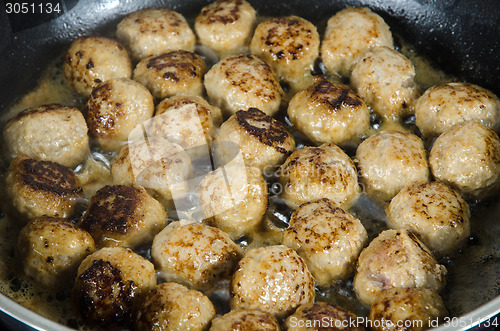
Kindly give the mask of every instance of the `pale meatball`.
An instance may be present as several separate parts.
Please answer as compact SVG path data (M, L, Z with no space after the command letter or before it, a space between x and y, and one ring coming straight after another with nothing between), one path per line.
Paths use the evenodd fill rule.
M214 140L216 132L222 121L221 110L217 107L211 105L201 97L197 96L191 96L177 95L163 100L156 108L155 116L152 120L148 132L148 136L162 136L170 141L178 144L185 149L203 145Z
M295 16L282 17L270 18L259 24L256 29L250 45L251 53L260 57L270 65L279 79L289 84L292 88L297 90L309 85L312 78L311 71L313 69L314 63L319 54L320 39L316 27L310 22L302 18Z
M444 287L445 283L446 268L438 263L428 248L413 234L406 230L386 230L381 233L360 254L356 273L353 284L355 292L362 303L368 306L374 302L381 291L390 288L428 288L438 291Z
M50 104L24 110L6 124L3 134L7 155L10 160L17 156L25 155L36 159L55 162L68 167L75 167L85 159L88 154L88 145L89 139L87 133L88 129L82 114L77 108L55 104Z
M393 48L393 39L389 27L382 18L368 8L364 7L355 8L351 7L347 7L337 13L328 20L324 38L321 45L321 55L323 63L328 73L333 74L340 74L346 76L350 75L355 65L365 54L371 48L377 46L385 46Z
M72 281L77 271L78 267L84 258L95 250L95 246L94 241L90 234L84 230L79 228L72 222L60 218L40 217L32 220L20 231L17 241L17 249L24 274L32 278L38 283L52 289L59 289Z
M118 247L107 247L99 250L85 258L78 268L78 274L74 285L72 294L78 310L84 321L89 324L104 327L116 325L125 326L130 324L135 306L142 301L146 294L156 286L156 277L153 264L128 248Z
M440 135L435 141L432 147L429 157L430 168L435 178L446 183L458 191L467 198L480 198L492 194L498 188L500 173L500 140L497 134L491 129L477 122L465 122L457 125Z
M370 112L367 106L363 100L345 85L337 83L332 83L326 80L322 79L305 89L295 94L289 103L287 112L291 122L296 128L307 136L310 140L316 144L329 143L334 143L338 145L347 145L359 142L362 135L366 133L370 126Z
M78 200L82 198L82 189L76 176L72 169L50 161L40 161L26 157L21 156L15 158L11 163L7 173L6 182L8 195L15 209L26 218L32 218L42 216L46 216L66 218L71 217L76 212Z
M165 206L170 207L177 196L184 194L188 188L188 184L186 181L191 172L191 161L189 156L178 144L172 143L161 137L150 137L147 139L139 139L123 147L112 165L111 171L114 183L126 185L135 183L145 188Z
M267 312L254 309L243 309L239 310L233 310L226 314L212 320L210 331L280 331L279 323L273 315Z
M359 145L356 154L356 158L361 177L361 181L367 193L374 198L380 200L389 200L393 197L404 187L410 184L418 182L427 182L429 179L429 170L427 160L427 154L422 141L418 136L412 134L395 131L383 131L368 138Z
M150 330L165 331L169 330L174 331L181 330L202 331L207 329L216 312L214 307L209 298L199 291L189 289L185 286L175 283L167 282L159 285L149 293L140 306L138 310L135 325L136 330Z
M434 86L430 88L420 97L415 105L415 122L422 133L427 136L439 135L456 124L468 121L475 120L480 122L484 125L496 130L500 128L500 99L490 91L476 85L465 83L447 83Z
M181 282L198 289L206 289L219 280L230 276L242 254L241 248L231 240L225 232L217 228L195 222L189 223L181 220L170 224L155 237L152 246L151 255L163 278L169 281Z
M225 147L221 142L232 142L238 145L241 151L245 163L249 166L255 166L263 171L271 169L281 164L292 152L295 148L295 141L282 123L267 115L258 109L252 107L246 111L238 111L222 124L219 134L214 141L221 143L222 147L217 149L217 153L221 160L228 162L233 158L234 150Z
M296 310L294 314L289 316L286 320L285 324L288 331L305 331L328 330L363 331L367 329L359 322L358 316L353 313L338 306L331 305L324 302L316 302L302 305Z
M156 234L164 228L167 216L166 212L160 203L149 195L143 187L136 185L127 186L123 185L117 185L111 186L107 185L97 191L90 200L88 208L78 224L82 228L88 231L95 240L98 247L111 246L122 246L134 248L151 242Z
M455 253L466 241L470 234L470 213L468 205L459 194L442 182L429 182L421 184L413 184L402 189L392 200L386 211L388 227L395 229L406 229L417 235L427 247L440 257L446 256Z
M246 0L218 0L204 7L196 18L194 28L199 40L200 44L212 48L222 58L229 55L243 53L250 42L256 22L256 11Z
M315 297L314 279L302 258L292 249L281 245L249 249L241 260L232 278L230 304L232 309L256 309L268 312L281 319L302 304L313 302Z
M185 18L180 14L172 10L165 8L151 8L131 13L122 20L117 26L116 34L118 39L124 43L128 48L132 57L138 60L151 56L157 56L169 51L178 50L194 51L195 47L196 38Z
M81 37L74 40L66 54L63 70L65 77L70 85L80 94L87 97L98 84L107 80L114 78L130 78L132 74L131 62L128 54L124 47L117 41L109 38L101 37Z
M255 55L240 55L223 59L211 68L205 76L204 85L211 102L219 107L229 114L233 114L240 110L246 110L250 108L257 108L271 116L276 113L279 109L282 97L284 92L269 66Z
M344 279L353 273L356 261L358 256L368 240L367 233L360 220L335 205L332 201L325 198L303 204L292 214L288 228L284 231L283 244L295 250L304 260L318 285L327 287L337 280Z
M414 289L410 288L406 289L392 288L381 292L377 299L371 307L369 318L372 322L372 326L371 330L378 331L391 331L400 330L417 331L426 330L431 327L430 322L447 316L447 311L440 296L434 291L430 289Z
M355 67L351 76L351 83L356 92L364 99L366 103L382 116L389 119L395 119L413 112L413 106L420 93L418 87L414 82L415 70L411 61L398 52L388 47L380 46L371 49Z
M234 240L255 230L265 215L268 203L268 191L267 184L258 168L233 165L227 165L216 170L206 175L200 183L198 191L199 198L207 223L223 230Z
M347 208L354 203L359 194L358 177L356 168L353 162L345 152L337 146L333 144L324 144L318 147L311 147L307 146L294 152L285 162L281 167L280 172L280 182L282 186L282 196L291 208L296 209L300 205L307 202L323 198L327 198L331 200L340 207Z
M120 149L127 141L131 132L135 127L139 126L152 117L154 112L154 107L153 98L150 92L144 86L137 82L128 78L118 78L109 80L98 85L92 92L86 103L85 110L86 119L89 127L89 133L92 138L94 143L105 151L115 151Z
M204 93L202 79L206 69L203 59L198 55L194 53L182 50L173 51L154 57L149 57L142 60L138 63L135 69L133 78L149 89L155 98L161 99L178 94L193 95L201 95Z

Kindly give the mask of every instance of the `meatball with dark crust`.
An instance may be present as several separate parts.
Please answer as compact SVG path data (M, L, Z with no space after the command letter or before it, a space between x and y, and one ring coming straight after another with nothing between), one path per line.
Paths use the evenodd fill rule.
M133 184L129 186L122 185L106 186L97 191L95 195L91 198L88 209L78 224L84 229L88 230L95 240L98 247L111 246L123 246L132 248L136 248L141 245L150 242L157 233L164 227L167 215L166 212L160 203L149 195L143 187Z

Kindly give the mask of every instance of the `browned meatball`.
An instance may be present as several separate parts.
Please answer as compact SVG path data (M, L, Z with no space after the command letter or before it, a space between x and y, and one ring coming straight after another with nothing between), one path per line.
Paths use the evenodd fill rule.
M251 309L242 309L240 310L233 310L226 314L212 320L210 331L280 331L279 323L273 315L267 312Z
M124 186L126 185L116 185L112 186L106 186L97 191L95 195L90 199L89 207L82 218L79 222L79 226L89 231L92 236L95 240L98 247L111 246L123 246L132 248L136 248L141 245L151 242L155 235L164 227L167 215L161 204L149 195L143 187L136 185Z
M79 197L81 198L82 191L77 178L73 170L56 163L49 161L40 161L23 156L19 156L11 162L7 175L6 181L8 193L14 207L23 215L28 218L32 218L42 216L49 216L66 218L72 216L75 211Z

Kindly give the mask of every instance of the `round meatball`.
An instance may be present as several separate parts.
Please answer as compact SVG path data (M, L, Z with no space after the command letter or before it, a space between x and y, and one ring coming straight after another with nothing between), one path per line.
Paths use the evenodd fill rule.
M289 103L287 112L291 122L297 129L303 133L313 142L317 144L328 143L334 143L338 145L347 145L359 142L360 138L370 128L370 112L364 101L345 85L337 83L332 83L322 78L314 84L303 90L295 94Z
M431 327L430 322L443 317L447 316L447 311L440 296L434 291L430 289L417 289L409 288L407 289L393 288L381 292L372 306L371 306L369 318L373 325L371 330L378 331L391 331L400 330L417 331L426 330Z
M340 207L348 208L358 198L359 191L357 170L353 162L345 152L337 146L333 144L324 144L318 147L305 147L294 152L285 162L281 167L280 172L280 180L282 187L282 196L290 207L295 209L300 205L307 202L323 198L327 198L331 200Z
M226 314L212 320L210 331L280 331L279 323L273 315L267 312L253 309L243 309L239 310L233 310Z
M95 246L94 241L90 234L84 230L77 227L71 222L60 218L40 217L32 220L20 231L17 241L17 249L22 266L24 274L30 277L40 284L52 289L57 289L71 282L77 271L78 267L84 258L95 250Z
M246 110L250 108L257 108L271 116L276 113L279 109L283 93L284 93L270 67L263 61L254 55L239 55L225 58L212 67L205 76L204 85L211 102L216 105L222 108L226 113L233 114L240 110Z
M94 143L105 151L115 151L120 149L127 141L131 132L135 127L139 126L152 117L154 112L154 107L153 98L149 91L141 84L128 78L118 78L116 79L111 79L98 85L92 92L86 103L85 110L90 136L94 139Z
M182 221L172 223L162 230L154 239L151 252L152 257L165 280L180 282L199 289L206 289L220 279L230 276L242 254L241 248L231 240L225 232L217 228L195 222L189 223Z
M368 306L374 302L381 291L390 288L429 288L438 291L444 287L445 283L446 268L438 263L428 248L412 233L406 230L386 230L381 233L360 254L356 273L353 284L355 292L362 303Z
M254 28L256 24L256 11L246 0L218 0L204 7L196 18L194 28L199 40L200 44L212 48L222 58L229 55L243 53L245 49L248 45L252 36Z
M395 229L407 229L417 235L427 247L431 249L437 256L441 257L449 255L455 252L463 245L470 235L470 213L468 205L459 194L442 182L429 182L421 184L413 184L402 189L392 200L386 211L388 227Z
M383 131L368 138L359 145L356 154L356 158L361 177L361 181L367 193L375 199L384 201L389 200L397 194L403 187L416 182L427 182L429 179L429 170L427 160L427 154L422 141L418 136L412 134L395 131Z
M350 75L354 67L370 48L377 46L385 46L393 48L393 39L389 27L380 16L373 12L369 8L363 7L356 8L348 7L336 13L328 20L324 38L321 45L321 55L323 63L328 73L333 74L340 74L346 76Z
M302 18L295 16L289 16L287 17L280 17L270 18L259 24L256 29L250 45L251 53L260 57L270 65L279 79L287 83L294 89L298 90L308 85L312 79L311 71L318 56L320 42L319 35L315 26L310 22Z
M196 38L185 18L180 14L172 10L165 8L150 8L131 13L122 20L117 26L116 34L118 39L124 43L128 48L132 57L138 60L151 56L157 56L169 51L178 50L194 51L195 47Z
M95 240L98 247L111 246L123 246L132 248L136 248L141 245L151 242L155 235L162 230L165 225L167 216L166 212L160 203L149 195L143 187L136 185L127 186L121 185L105 186L96 192L96 193L90 200L87 210L78 224L89 232Z
M465 83L447 83L434 86L430 88L420 97L415 105L415 122L422 133L427 136L439 135L456 124L472 120L476 120L487 126L497 130L500 128L500 100L490 91L476 85Z
M217 150L217 154L223 162L228 162L234 158L234 150L226 147L222 142L232 142L238 145L241 151L245 163L249 166L255 166L263 171L272 169L282 163L286 158L295 148L295 142L293 138L282 123L267 115L258 109L254 108L244 111L238 111L222 124L219 134L214 141L222 143Z
M150 137L147 139L139 139L123 147L114 162L111 170L114 183L127 185L135 183L145 188L165 206L170 207L177 196L184 194L188 188L188 184L186 181L191 171L191 161L189 156L180 146L161 137Z
M382 116L389 119L396 119L412 112L412 108L420 93L418 87L414 82L415 70L412 62L398 52L386 46L380 46L371 49L359 62L352 72L351 79L351 83L355 90L366 102L371 107Z
M50 161L40 161L23 156L19 156L12 161L8 170L6 179L7 191L13 205L17 211L27 218L32 218L42 216L46 216L66 218L70 217L75 213L78 201L82 195L82 191L77 178L72 169Z
M302 304L313 302L315 297L314 279L302 258L292 249L281 245L249 249L239 263L237 269L232 278L230 304L232 309L256 309L268 312L279 318L283 317Z
M185 149L205 145L210 142L215 138L216 132L222 121L221 110L217 107L211 105L201 97L197 96L191 96L177 95L163 100L156 108L156 113L148 130L148 136L162 136L170 141L178 144Z
M81 37L76 39L71 45L66 55L63 70L68 83L80 94L87 97L98 84L107 80L114 78L130 78L132 74L131 62L127 52L123 46L117 41L109 38L95 37Z
M295 313L287 318L285 324L288 331L328 330L355 331L363 331L367 329L358 322L358 317L353 313L338 306L331 305L324 302L317 302L301 305L295 312Z
M149 57L142 60L138 63L135 69L133 78L149 89L155 98L161 99L178 94L193 95L203 95L203 89L202 79L206 69L203 59L198 55L194 53L182 50L173 51L154 57Z
M107 247L99 250L85 258L78 268L78 274L73 289L73 298L80 313L85 322L91 325L97 325L104 327L115 325L127 326L132 320L132 313L136 305L142 301L145 295L156 286L156 277L153 264L128 248L118 247Z
M458 191L466 197L471 199L480 198L491 194L498 189L500 173L500 140L497 134L491 129L475 121L458 124L442 134L436 139L432 147L429 157L430 168L435 178L446 183Z
M268 191L267 184L258 168L233 165L227 165L207 174L200 183L198 191L199 199L201 205L208 224L218 227L227 233L234 240L255 230L265 215L268 203Z
M138 309L135 325L137 330L147 330L168 331L185 330L200 331L207 330L209 324L216 312L214 307L209 298L199 291L189 289L185 286L175 283L167 282L159 285L149 293Z
M55 162L68 167L75 167L87 157L89 148L88 145L87 125L82 114L77 108L55 104L50 104L24 110L6 124L3 134L7 155L10 160L17 156L25 155L36 159Z
M355 263L359 254L368 240L367 233L361 221L337 206L331 200L323 199L304 203L292 214L288 228L284 231L283 244L295 250L305 261L318 286L329 286L332 282L348 277L354 270Z

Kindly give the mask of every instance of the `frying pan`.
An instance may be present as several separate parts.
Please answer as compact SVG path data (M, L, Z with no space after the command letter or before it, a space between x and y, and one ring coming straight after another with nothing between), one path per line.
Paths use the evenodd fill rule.
M382 16L390 26L392 31L416 46L418 50L436 62L441 68L462 80L482 85L500 96L500 1L493 0L474 1L464 0L310 0L290 0L284 1L248 0L259 13L269 16L296 14L314 22L323 22L336 12L347 6L367 6ZM112 28L129 12L148 7L166 7L179 11L187 17L193 17L211 0L153 0L139 1L99 0L62 0L26 1L30 3L59 5L60 13L45 14L7 14L5 4L12 1L6 0L0 4L0 115L21 96L35 86L47 63L63 52L76 37ZM472 224L472 235L480 239L471 241L461 254L470 255L470 263L455 267L452 263L448 265L450 286L457 286L458 290L444 299L447 303L451 302L456 316L461 316L459 328L449 325L441 329L467 329L477 324L480 320L494 316L500 312L500 210L500 204L494 202L472 207L473 211L479 209L482 216ZM0 317L7 328L17 330L34 328L48 330L67 330L67 328L46 319L21 306L0 294Z

